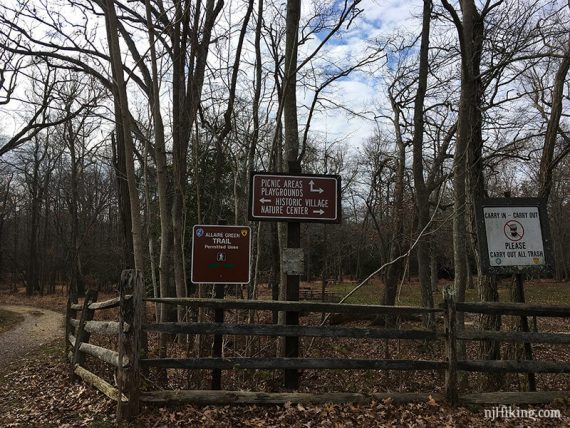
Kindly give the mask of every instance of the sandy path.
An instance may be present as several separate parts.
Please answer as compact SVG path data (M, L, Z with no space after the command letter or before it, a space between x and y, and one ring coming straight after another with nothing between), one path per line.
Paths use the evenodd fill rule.
M21 357L38 348L57 339L62 339L64 334L63 323L64 316L60 313L48 310L26 306L0 305L0 309L6 310L20 314L24 316L24 321L18 324L15 328L0 334L0 368L4 366L17 358Z

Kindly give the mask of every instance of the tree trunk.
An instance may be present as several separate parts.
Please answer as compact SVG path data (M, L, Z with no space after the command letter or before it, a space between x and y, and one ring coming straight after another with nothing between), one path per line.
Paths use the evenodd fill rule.
M71 196L69 206L69 211L71 223L70 259L71 267L70 287L75 296L83 296L85 292L85 287L80 267L81 265L80 257L79 226L79 214L78 210L79 192L78 186L79 184L79 172L81 159L78 158L76 149L77 139L71 121L65 123L65 140L70 153L71 169ZM66 113L69 114L71 108L69 100L65 105Z
M424 0L423 7L422 34L421 38L418 86L414 107L414 132L412 144L413 148L413 172L414 178L417 218L417 235L425 233L430 219L429 204L429 192L426 187L423 166L424 105L427 88L427 82L429 67L429 40L432 4L432 0ZM421 288L422 304L425 308L434 306L430 277L429 241L420 235L417 248L418 272ZM434 328L434 320L432 315L425 315L424 320L424 325L429 328Z
M436 250L436 241L433 236L430 240L430 276L431 288L432 292L436 292L438 289L438 260Z
M562 114L562 104L564 97L564 90L566 83L566 77L570 68L570 39L569 37L565 54L555 75L554 86L552 90L551 110L550 117L548 121L544 144L540 163L539 180L539 197L548 201L552 187L552 176L555 165L553 162L553 158L560 121Z
M299 136L297 114L296 89L297 71L297 51L298 33L301 8L301 4L300 0L287 0L287 7L286 30L285 68L285 76L283 88L283 104L284 126L285 155L288 162L296 162L299 154Z
M164 126L160 107L158 63L155 45L154 31L152 27L150 0L145 0L148 33L151 58L152 80L152 86L150 92L151 109L154 127L156 170L156 175L158 194L160 226L161 231L159 265L159 297L170 297L174 295L171 285L171 263L170 254L171 250L172 222L168 192L168 184L169 180L167 166ZM160 304L158 318L160 322L172 322L176 320L176 308L172 305ZM161 357L165 357L167 335L160 335L160 351Z
M40 166L46 155L45 151L40 155L41 146L40 141L36 138L34 142L33 162L31 182L29 185L31 197L30 212L29 258L27 275L26 278L26 294L30 296L39 289L39 266L38 243L41 202L40 195L40 181L39 174Z
M394 116L393 121L394 125L397 149L397 158L395 179L394 199L392 217L393 219L392 224L393 234L390 241L390 245L389 260L392 261L398 258L402 252L402 243L404 232L403 222L404 216L404 186L406 162L406 155L405 146L402 136L400 124L401 117L400 107L390 93L390 99ZM395 306L398 285L402 275L404 259L401 259L387 266L384 278L385 286L382 304ZM393 320L389 320L391 325Z
M458 31L461 47L461 89L456 146L453 165L454 183L454 201L453 238L456 298L457 302L463 302L465 298L465 292L467 284L467 267L465 261L467 234L467 223L466 219L468 208L467 187L468 171L471 171L471 166L468 162L472 160L470 154L477 143L476 131L480 129L480 91L478 67L480 56L475 39L478 14L475 4L473 0L461 0L461 7L463 18L461 23L455 10L446 0L442 0L444 6L452 15ZM457 319L459 332L463 329L464 321L463 313L458 313ZM460 358L464 356L464 346L459 353Z
M252 109L253 129L247 157L247 183L249 183L253 172L255 168L255 155L259 138L260 116L259 118L262 83L262 68L261 45L261 33L263 17L263 0L258 0L257 19L256 24L254 44L255 52L255 78L254 93ZM251 268L251 285L248 289L248 297L252 299L257 299L258 277L258 271L261 252L260 250L262 227L261 221L257 226L253 222L252 230L257 229L256 233L254 234L255 240L252 240L253 250L253 260ZM250 322L253 322L254 311L250 311Z
M176 3L175 23L172 30L173 92L173 182L172 221L172 252L175 284L177 297L185 297L187 293L186 268L185 259L186 207L187 158L191 134L200 102L212 31L215 21L223 6L223 1L207 0L202 17L200 7L194 8L194 19L190 23L190 5ZM178 308L178 317L181 322L184 311ZM185 53L190 50L189 56ZM201 19L203 23L200 28ZM201 39L197 41L200 34Z
M11 174L2 184L1 188L3 193L2 198L2 203L0 207L0 272L4 272L3 267L3 246L1 243L5 243L5 239L3 235L5 221L8 216L8 202L10 194L10 188L13 177Z
M297 115L296 88L297 72L297 53L298 35L301 7L301 0L287 0L285 63L285 77L283 89L284 137L288 172L295 173L301 173L301 167L298 161L299 151L299 137ZM286 247L291 248L300 248L300 223L290 221L287 225ZM287 275L285 296L289 300L299 300L300 275ZM299 337L285 338L285 357L298 357ZM298 388L299 376L298 370L285 370L285 388ZM299 321L299 312L285 312L285 324L297 325Z
M120 105L116 96L114 98L114 106L115 132L111 136L113 152L113 163L116 176L119 207L120 219L120 226L122 235L123 263L123 268L130 268L134 267L134 260L133 243L131 233L132 228L128 185L126 173L126 160L124 138L124 133L122 128L120 112Z
M144 272L144 249L142 237L142 231L140 215L140 206L135 177L134 154L133 141L130 129L130 118L126 88L123 74L115 8L112 0L105 0L105 18L109 48L109 52L115 86L115 97L118 98L120 111L120 121L123 131L123 138L125 153L125 167L128 185L132 227L131 232L133 247L135 269Z

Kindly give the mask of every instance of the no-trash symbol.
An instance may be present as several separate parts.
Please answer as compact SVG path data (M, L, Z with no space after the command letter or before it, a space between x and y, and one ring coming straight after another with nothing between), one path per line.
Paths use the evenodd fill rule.
M524 228L521 223L515 220L510 220L505 224L504 229L504 233L507 238L511 241L519 241L523 238L524 234Z

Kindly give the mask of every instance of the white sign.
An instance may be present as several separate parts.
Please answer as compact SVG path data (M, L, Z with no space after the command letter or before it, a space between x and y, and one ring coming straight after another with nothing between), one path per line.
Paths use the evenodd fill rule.
M545 265L545 254L538 207L484 207L483 210L488 249L489 265L493 267L508 266L536 266Z

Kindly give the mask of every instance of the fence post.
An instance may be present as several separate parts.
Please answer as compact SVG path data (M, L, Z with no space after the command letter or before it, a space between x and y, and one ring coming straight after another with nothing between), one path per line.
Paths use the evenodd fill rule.
M76 319L77 315L77 310L71 308L72 304L77 304L77 296L74 294L70 294L67 301L65 321L65 356L71 364L73 359L73 355L71 352L71 344L69 340L69 335L73 332L75 337L75 332L71 323L71 319ZM71 371L73 372L73 366Z
M448 287L443 290L445 306L445 328L446 350L448 362L448 367L446 371L445 382L446 396L451 405L455 406L458 400L457 381L457 353L456 330L456 313L455 290L449 287Z
M76 330L75 338L76 338L73 355L72 365L73 367L77 364L83 366L85 355L80 350L81 343L88 343L91 335L85 329L85 324L93 319L94 314L94 310L88 308L90 304L96 302L98 293L97 290L89 289L86 293L84 301L79 324Z
M144 282L142 272L134 270L123 270L119 286L120 307L119 316L119 363L117 382L120 392L119 397L124 394L129 401L125 402L119 399L117 406L117 420L123 420L135 417L139 412L140 382L140 355L142 348L141 338L142 328ZM129 328L125 329L126 324Z

